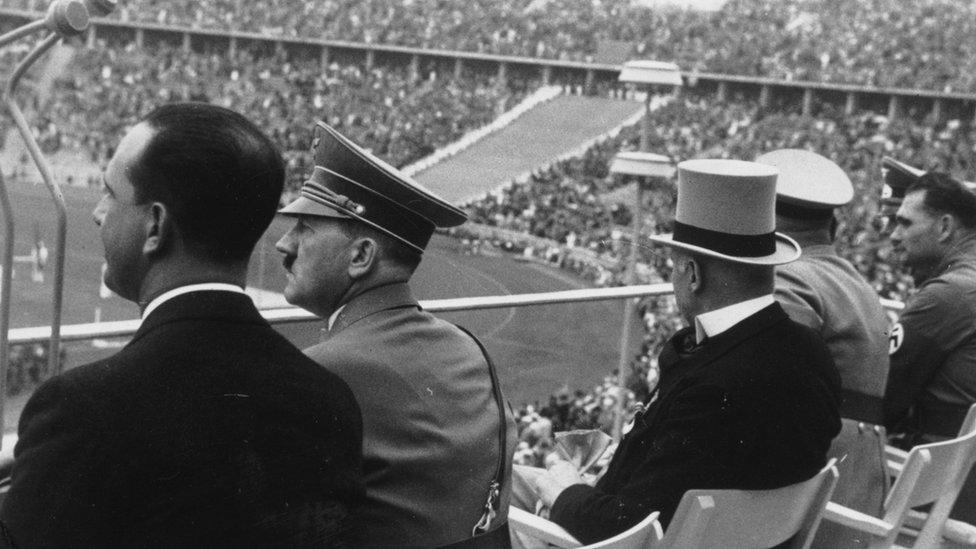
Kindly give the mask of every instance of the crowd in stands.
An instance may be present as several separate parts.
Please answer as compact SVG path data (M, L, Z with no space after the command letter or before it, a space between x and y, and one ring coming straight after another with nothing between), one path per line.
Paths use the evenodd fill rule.
M169 24L541 57L592 60L601 40L628 41L642 57L675 60L685 69L782 78L954 90L975 90L976 7L960 0L846 2L839 0L731 0L716 14L672 8L641 8L623 0L578 3L567 0L481 0L453 8L432 0L347 2L259 3L230 0L206 2L135 0L124 3L119 18ZM311 122L320 118L399 167L411 163L482 125L519 100L521 92L491 78L422 71L417 79L407 67L339 65L239 50L188 54L175 45L157 44L149 51L131 44L123 49L99 47L77 55L69 73L57 81L52 99L32 112L44 150L84 150L95 164L105 163L122 131L159 102L201 99L242 111L273 135L289 161L289 186L294 191L308 170ZM967 180L976 166L976 132L967 121L932 122L907 117L893 121L869 111L850 117L825 105L813 118L788 110L763 111L757 104L738 98L722 103L689 94L655 112L650 148L676 161L704 157L753 158L764 152L783 147L808 148L836 160L853 179L857 199L840 213L839 247L884 297L903 299L910 289L910 279L892 266L876 218L882 154L923 168L945 170ZM604 270L587 263L562 262L606 286L626 282L623 266L632 246L628 231L634 213L623 189L632 183L608 174L609 159L619 150L638 149L639 127L632 127L576 157L540 169L527 180L468 205L472 221L526 233L590 251L618 267ZM576 428L607 428L617 383L611 378L590 392L561 390L544 406L523 406L521 462L537 463L555 431ZM629 389L638 394L653 384L657 349L681 323L670 298L645 299L640 309L648 335L638 359L624 375ZM668 231L673 213L673 183L645 192L645 232ZM639 242L640 263L649 266L637 282L657 282L668 278L667 253ZM42 364L34 351L23 350L17 376L7 386L28 384ZM18 0L13 7L41 9L47 0ZM5 49L0 67L16 55Z
M454 5L437 0L385 0L304 2L225 0L206 2L183 0L133 0L123 3L114 18L196 28L252 31L277 36L296 36L572 60L600 60L601 44L622 43L630 46L632 56L675 61L684 69L743 75L759 75L786 79L960 91L976 91L976 5L965 0L871 0L855 2L844 0L729 0L716 12L703 12L660 4L652 8L630 0L599 0L591 3L568 0L479 0ZM49 0L13 0L12 7L41 10Z
M825 104L817 115L810 118L789 110L762 111L757 104L741 99L720 103L688 93L653 113L650 150L668 155L674 163L693 158L726 158L749 159L778 148L807 148L834 159L848 172L855 186L855 201L839 211L838 248L869 280L881 297L904 300L911 288L911 278L894 266L876 212L881 189L880 160L886 154L925 169L948 171L965 180L976 166L976 130L967 122L951 120L940 123L904 117L893 121L869 111L849 117ZM609 161L618 150L638 149L639 128L633 127L588 150L582 157L558 162L534 174L528 181L497 191L468 206L473 222L520 230L570 246L585 247L620 266L605 276L595 276L591 270L579 272L604 285L619 285L628 281L624 266L631 249L628 226L632 220L632 201L608 200L633 183L608 173ZM649 298L640 305L647 336L639 356L625 376L630 387L639 393L644 378L653 374L660 345L682 324L670 298ZM673 218L673 181L645 191L643 224L646 232L667 232ZM651 268L638 272L638 283L653 283L666 280L670 270L665 249L639 242L639 261Z
M77 51L69 71L57 80L51 100L30 115L42 147L48 153L64 149L86 152L95 166L107 161L120 134L155 105L168 101L199 100L219 104L242 112L271 134L284 152L289 164L289 189L296 190L309 170L309 148L314 121L321 119L395 165L407 165L460 138L465 133L489 123L502 110L513 107L524 93L500 84L492 78L469 75L457 80L452 73L425 72L415 79L407 67L375 66L368 70L360 66L333 64L323 68L318 59L285 58L283 54L257 54L242 48L231 56L226 50L188 55L176 46L160 43L144 49L131 44L122 49L102 47Z

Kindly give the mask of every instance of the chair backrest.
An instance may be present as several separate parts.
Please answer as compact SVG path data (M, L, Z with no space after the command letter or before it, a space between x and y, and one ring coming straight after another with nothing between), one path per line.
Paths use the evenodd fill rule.
M617 535L602 541L584 547L583 549L642 549L648 547L653 541L661 538L662 534L662 530L658 521L659 512L652 512L638 524L623 532Z
M910 509L922 505L933 504L917 537L914 547L931 547L941 538L942 528L969 472L976 460L976 404L970 407L958 437L950 440L916 446L908 453L901 472L892 486L884 506L884 520L895 526L887 541L893 543Z
M833 458L817 475L806 481L782 488L769 490L692 490L685 493L659 547L682 548L772 547L792 539L792 547L807 547L812 540L824 509L836 484L838 475Z
M512 506L508 516L512 534L512 545L517 549L524 549L522 536L540 541L549 546L564 548L605 549L643 549L661 538L662 530L658 521L659 511L652 512L638 524L615 536L585 547L567 531L554 523L523 510Z
M959 437L964 436L976 430L976 402L969 409L967 414L965 417L959 432Z

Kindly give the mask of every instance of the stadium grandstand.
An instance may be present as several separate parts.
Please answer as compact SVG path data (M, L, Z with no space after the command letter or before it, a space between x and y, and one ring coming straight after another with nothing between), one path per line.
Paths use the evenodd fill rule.
M170 26L252 32L268 36L299 37L579 61L602 61L604 52L622 52L627 56L674 60L685 69L782 79L949 91L973 91L974 9L966 0L923 0L916 2L881 0L850 2L842 0L728 0L716 11L689 10L678 2L647 8L645 3L620 0L581 3L568 0L481 0L450 8L435 0L293 3L284 1L256 4L244 0L213 2L135 0L122 4L114 19ZM8 7L37 11L45 6L44 0L13 0Z
M617 81L622 61L640 58L675 62L685 84L677 91L656 89L646 145L674 163L697 158L748 159L779 148L804 148L834 159L854 183L855 200L838 211L838 249L885 299L903 303L914 291L910 274L897 264L878 217L883 156L971 181L976 174L976 4L966 0L728 0L713 12L630 0L478 0L453 4L435 0L245 1L121 0L117 12L95 20L87 35L67 40L33 69L21 97L36 140L53 165L69 206L64 321L93 330L60 349L65 369L111 353L125 337L101 336L92 321L127 321L139 316L134 307L100 291L101 249L89 215L98 198L100 174L124 131L157 105L177 101L205 101L240 111L271 135L288 160L284 205L292 200L312 166L310 147L313 120L323 120L391 164L413 171L418 180L466 208L470 223L437 235L421 269L419 297L430 300L668 283L669 255L631 230L638 214L647 233L673 228L676 177L649 187L635 209L635 182L609 171L615 153L641 150L642 93ZM622 400L643 400L653 391L660 347L683 324L671 295L650 295L639 299L640 341L619 361L620 302L564 303L553 306L449 311L444 314L482 337L499 365L520 426L519 463L541 465L553 445L552 432L588 428L612 432ZM12 302L15 333L7 375L4 426L9 435L32 389L51 375L46 346L31 328L47 325L52 280L33 281L23 265L15 265ZM0 165L17 211L16 254L25 254L41 239L52 240L54 212L7 111L0 113ZM264 237L252 263L249 283L268 308L283 308L283 276L274 243L287 228L279 219ZM5 0L0 8L0 34L41 15L49 0ZM316 341L317 324L292 320L280 329L300 347ZM494 166L479 166L476 184L449 175L472 171L464 155L496 158ZM8 75L27 49L16 45L0 51L0 74ZM546 130L567 114L594 119L560 128L556 144ZM637 269L628 271L628 256L637 247Z

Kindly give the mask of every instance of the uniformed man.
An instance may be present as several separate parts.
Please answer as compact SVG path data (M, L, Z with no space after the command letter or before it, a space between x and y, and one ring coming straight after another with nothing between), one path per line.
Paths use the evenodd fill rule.
M963 184L944 173L930 172L920 177L907 188L904 199L897 212L895 229L891 237L895 250L915 276L917 292L907 303L897 325L892 328L890 341L891 367L885 398L885 421L890 431L903 433L906 447L956 436L969 406L976 402L976 308L976 196ZM976 523L976 490L964 489L951 516Z
M315 130L315 169L301 189L301 196L279 212L296 220L294 226L278 243L287 273L286 299L328 320L322 342L305 352L348 382L362 408L367 502L360 517L367 547L438 547L451 544L482 547L508 546L507 515L512 460L516 439L515 424L504 403L490 360L478 340L455 326L422 311L407 285L435 228L459 225L467 219L463 212L427 191L407 176L354 144L329 126L319 123Z
M876 516L881 514L886 483L883 451L885 439L882 423L882 403L888 372L888 321L877 294L850 262L839 256L833 245L837 223L833 210L849 203L854 195L853 185L840 166L823 156L806 150L782 149L759 156L757 162L777 167L780 172L777 182L776 229L793 238L803 248L803 255L797 261L777 267L775 296L792 319L819 332L828 346L841 378L842 392L840 411L843 421L842 431L832 443L830 457L837 458L841 477L831 500L856 510ZM869 541L852 530L825 522L818 533L818 545L827 547L862 546Z

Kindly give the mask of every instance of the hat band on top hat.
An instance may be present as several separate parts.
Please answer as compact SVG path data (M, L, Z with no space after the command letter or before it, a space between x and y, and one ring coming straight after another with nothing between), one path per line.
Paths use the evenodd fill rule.
M776 241L775 232L753 235L740 235L721 232L694 226L674 221L673 241L680 242L704 248L730 256L747 257L765 257L776 253Z
M305 182L301 191L303 197L340 211L344 214L375 228L403 243L422 254L435 228L433 223L425 218L405 209L382 195L351 179L321 166L316 166L310 179Z

